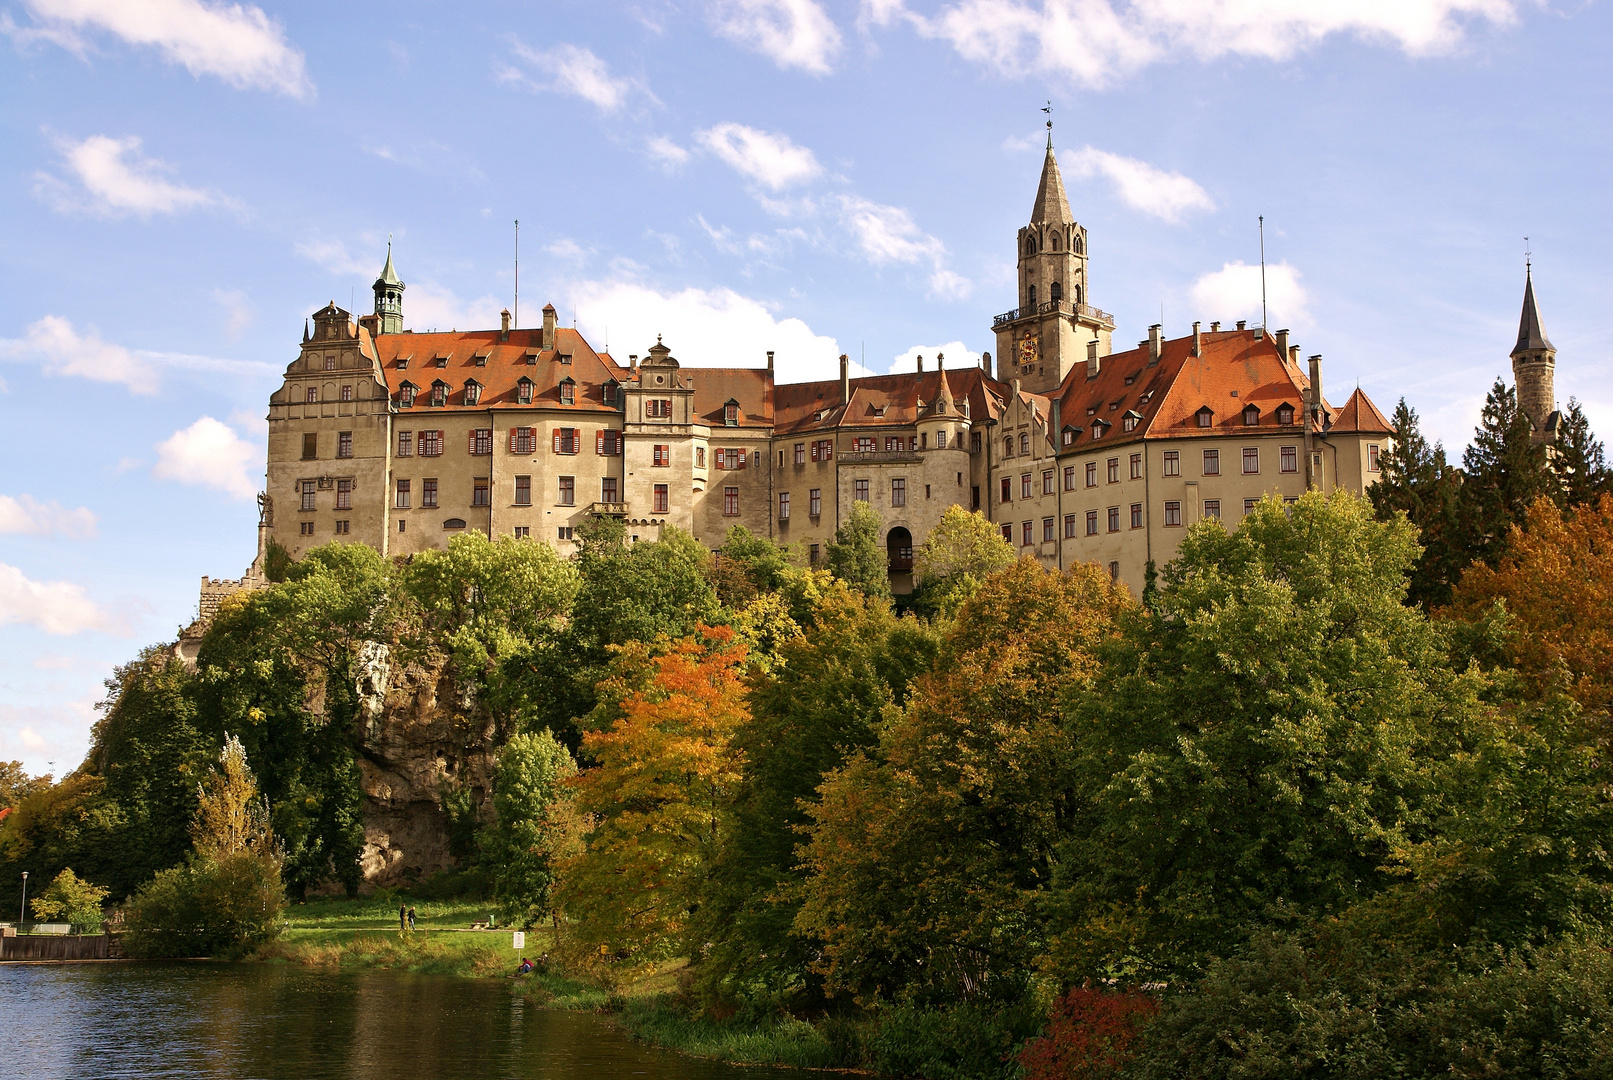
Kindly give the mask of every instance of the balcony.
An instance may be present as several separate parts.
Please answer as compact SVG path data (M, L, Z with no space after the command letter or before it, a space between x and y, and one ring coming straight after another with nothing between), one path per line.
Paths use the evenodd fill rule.
M840 459L843 464L886 464L917 463L922 461L921 451L885 451L841 452Z
M624 502L611 502L597 501L590 504L586 512L592 515L616 517L626 517L628 512L628 504Z
M1017 321L1054 313L1074 316L1100 322L1111 327L1115 326L1113 316L1108 313L1085 304L1077 304L1061 301L1046 301L1036 305L1029 305L995 316L993 322L993 329Z

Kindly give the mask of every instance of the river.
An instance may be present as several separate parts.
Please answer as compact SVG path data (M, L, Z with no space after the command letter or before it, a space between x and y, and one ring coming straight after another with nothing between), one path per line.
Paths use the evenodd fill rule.
M748 1080L785 1075L774 1069L741 1067L694 1059L635 1043L604 1019L590 1014L540 1009L523 1001L513 982L413 975L391 971L344 972L271 965L101 963L74 965L0 965L0 1015L5 1029L0 1062L7 1078L206 1078L212 1080L479 1080L643 1077L647 1080Z

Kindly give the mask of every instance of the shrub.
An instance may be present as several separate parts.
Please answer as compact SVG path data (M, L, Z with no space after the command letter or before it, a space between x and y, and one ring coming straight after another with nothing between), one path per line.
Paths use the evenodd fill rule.
M36 919L68 922L92 931L98 930L102 922L101 904L110 891L79 878L69 868L61 871L46 889L33 899L32 906Z
M276 936L276 922L286 903L278 866L250 851L195 861L160 873L134 896L125 908L124 950L133 957L189 957L220 954L254 947Z
M1132 1056L1132 1045L1141 1026L1158 1013L1159 1005L1147 994L1080 987L1071 990L1056 1002L1045 1033L1026 1043L1018 1058L1028 1080L1081 1080L1118 1075L1119 1067Z

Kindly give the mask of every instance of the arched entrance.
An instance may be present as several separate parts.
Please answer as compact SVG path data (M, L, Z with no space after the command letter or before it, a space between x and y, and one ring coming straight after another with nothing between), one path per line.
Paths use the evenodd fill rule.
M887 535L888 570L890 577L892 591L896 593L907 593L912 591L913 543L910 531L906 527L897 526L891 528Z

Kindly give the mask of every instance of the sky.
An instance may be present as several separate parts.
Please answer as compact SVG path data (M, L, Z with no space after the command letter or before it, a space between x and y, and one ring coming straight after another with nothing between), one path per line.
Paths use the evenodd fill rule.
M1360 384L1387 413L1404 396L1451 451L1467 445L1486 389L1510 369L1529 241L1542 320L1557 350L1557 397L1579 397L1598 432L1612 431L1613 20L1607 3L1562 0L689 0L326 4L189 0L0 0L0 410L8 446L0 474L0 758L60 775L80 763L111 671L191 621L201 575L236 578L253 558L269 396L296 355L305 318L329 300L364 313L391 238L410 328L492 328L506 305L532 326L547 301L600 348L643 354L659 333L685 365L761 365L774 349L781 379L833 378L841 351L867 371L910 370L919 355L969 363L992 346L991 316L1014 307L1015 230L1027 223L1046 142L1045 106L1074 213L1089 231L1091 301L1117 319L1117 346L1144 338L1151 322L1180 337L1198 320L1259 320L1262 215L1269 324L1323 359L1331 400Z

